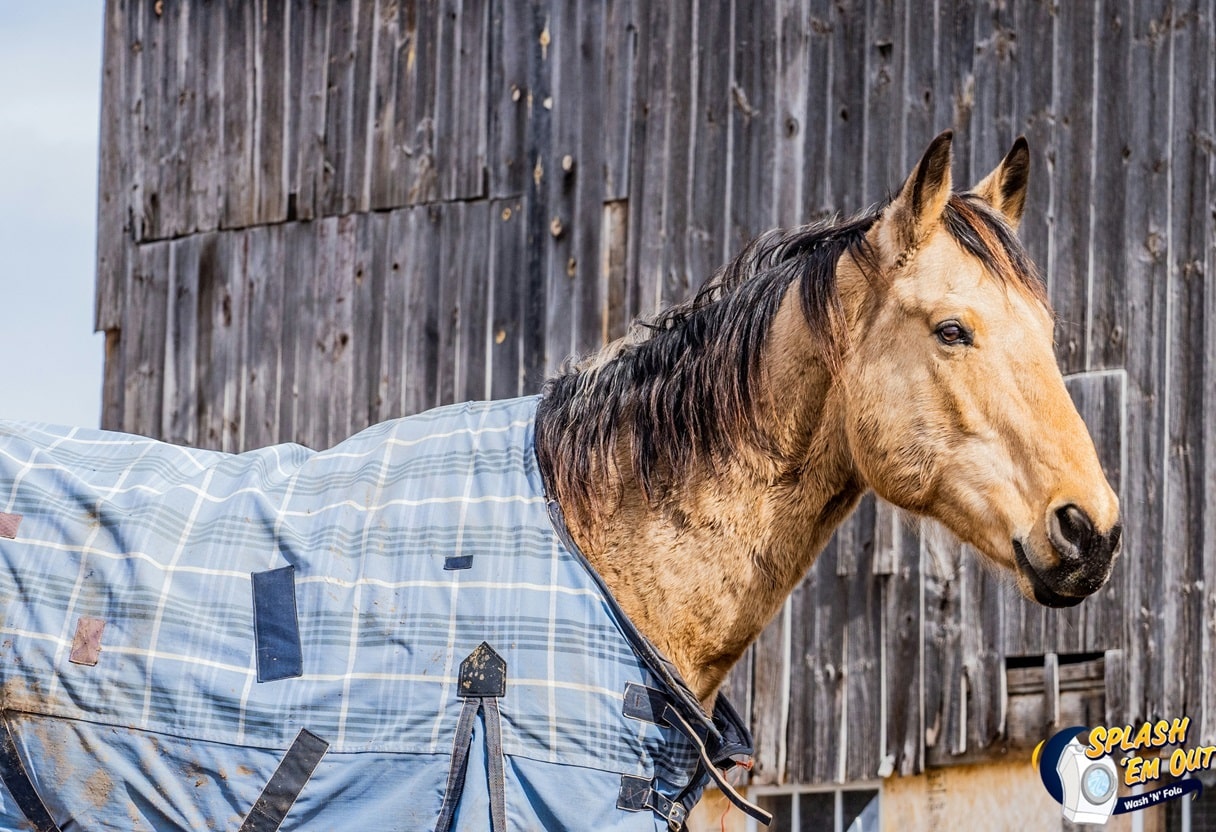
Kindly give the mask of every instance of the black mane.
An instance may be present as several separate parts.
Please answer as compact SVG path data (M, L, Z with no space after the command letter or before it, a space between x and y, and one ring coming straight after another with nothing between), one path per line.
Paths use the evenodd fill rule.
M760 236L718 272L689 300L665 310L648 322L636 323L628 336L546 382L537 413L537 452L549 495L572 499L583 509L618 465L617 447L624 438L630 465L649 501L699 464L726 457L743 441L765 446L752 403L763 346L783 298L795 280L799 284L802 310L826 367L833 373L840 367L847 344L844 315L837 289L837 263L847 253L868 273L878 271L878 261L865 236L883 212L881 206L846 221L772 230ZM953 195L945 208L944 224L954 239L1002 281L1018 283L1046 303L1045 291L1029 258L1010 228L978 196Z

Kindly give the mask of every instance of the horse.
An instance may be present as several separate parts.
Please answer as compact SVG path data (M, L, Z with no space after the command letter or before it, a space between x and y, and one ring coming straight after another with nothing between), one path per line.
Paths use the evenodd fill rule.
M1118 505L1052 356L1052 318L1043 285L1014 232L1025 206L1030 154L1024 139L969 193L952 193L949 132L934 139L893 200L849 220L767 232L715 274L691 300L667 310L550 380L538 397L451 406L374 426L322 453L286 444L235 456L98 431L0 424L0 822L53 832L70 820L83 828L315 828L494 829L518 828L679 829L711 779L742 809L763 822L767 815L737 794L723 773L752 752L749 731L719 689L726 674L806 573L836 527L869 488L903 510L938 520L1008 575L1025 596L1050 607L1076 605L1106 582L1122 545Z
M571 534L632 620L672 660L697 695L710 704L727 673L780 608L838 526L868 489L911 514L936 520L1014 581L1024 596L1048 607L1074 606L1105 584L1122 546L1118 499L1103 473L1092 441L1066 390L1052 350L1054 323L1043 282L1015 233L1025 208L1030 156L1027 141L1019 137L997 168L966 193L952 193L950 131L937 136L891 202L847 221L764 233L694 296L549 383L537 411L537 442L547 487L564 509Z

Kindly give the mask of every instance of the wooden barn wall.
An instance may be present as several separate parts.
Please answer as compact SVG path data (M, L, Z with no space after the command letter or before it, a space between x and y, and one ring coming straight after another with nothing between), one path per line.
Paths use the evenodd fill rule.
M630 318L684 297L752 235L771 226L860 210L890 193L930 138L946 126L956 129L956 180L977 181L1022 132L1035 152L1031 197L1022 236L1045 273L1058 317L1058 359L1125 505L1126 551L1109 587L1074 610L1050 611L1026 602L968 552L867 498L733 676L730 687L756 727L758 781L830 782L1001 753L1006 722L1005 668L1012 658L1046 656L1047 677L1070 655L1104 658L1106 717L1116 722L1191 714L1207 744L1216 741L1216 511L1209 510L1216 476L1216 291L1212 285L1216 187L1213 11L1207 0L984 1L838 0L675 0L435 0L199 2L108 0L106 17L96 326L107 333L104 425L230 451L286 440L324 447L370 423L455 400L531 393L569 355L621 334Z

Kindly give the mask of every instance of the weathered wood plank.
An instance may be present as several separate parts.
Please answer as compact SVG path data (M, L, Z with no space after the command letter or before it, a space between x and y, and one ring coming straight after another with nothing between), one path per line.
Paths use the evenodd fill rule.
M241 357L244 307L245 251L243 233L209 233L202 238L198 254L197 311L197 388L198 392L196 446L226 451L234 451L239 440L241 395L244 376Z
M1052 96L1054 59L1050 34L1054 26L1053 3L1048 0L1030 0L1013 6L1014 31L1018 33L1036 32L1038 36L1018 37L1015 70L1017 74L1014 96L1015 126L1028 140L1032 156L1030 186L1028 191L1025 212L1019 235L1031 256L1043 272L1049 287L1053 284L1054 275L1048 255L1054 179L1051 172L1054 162L1050 151L1053 116L1050 107Z
M349 352L352 364L352 380L350 430L352 434L390 417L380 415L381 351L384 345L383 330L386 316L381 311L382 300L387 294L385 283L389 273L390 217L389 212L357 213L353 218L353 267Z
M751 721L756 750L752 775L758 783L780 784L787 781L786 765L788 748L787 731L790 713L791 674L791 631L794 624L789 600L752 646L752 708Z
M377 358L375 366L377 376L376 417L380 421L410 414L405 402L406 368L411 356L406 334L417 324L416 316L408 304L410 282L412 273L408 266L413 253L414 238L410 235L413 209L403 208L389 212L385 239L381 243L385 248L383 269L373 271L374 290L377 306L374 329L380 343L374 352Z
M521 48L522 43L530 43L532 14L530 9L510 0L492 0L489 9L487 105L489 122L487 135L489 195L495 199L516 197L525 193L532 166L528 159L526 135L533 98L528 79L530 49Z
M973 117L970 129L971 153L963 179L958 187L968 187L976 183L992 169L1008 150L1016 133L1011 121L1013 95L1016 84L1016 64L1017 32L1012 27L1012 11L1001 3L980 3L974 17L975 29L973 34L974 52L972 65L974 76L974 102L972 108Z
M808 4L800 2L778 2L774 4L778 55L772 83L774 87L774 160L775 224L787 227L802 224L805 220L803 192L807 159L804 153L805 133L811 126L808 122L808 89L813 77L809 74L811 33Z
M398 54L398 61L394 134L396 143L404 158L404 176L400 171L394 176L390 205L416 204L438 199L436 164L435 131L437 53L438 5L428 0L404 0L400 7L399 35L402 39Z
M222 191L223 202L220 228L245 228L252 224L256 215L254 197L256 190L253 157L254 138L252 117L255 104L255 92L253 6L240 0L226 0L223 61L223 123L221 135Z
M205 364L208 356L200 356L198 349L198 336L200 317L199 281L201 251L214 245L215 232L187 236L170 244L170 267L168 293L164 395L163 436L167 441L188 446L198 446L199 380L199 366Z
M313 343L313 319L316 308L313 287L316 264L316 224L312 222L297 222L284 225L284 256L279 279L284 281L283 310L283 330L297 335L284 341L282 359L283 374L280 398L279 440L307 444L309 421L308 410L317 406L312 402L325 400L319 396L315 399L310 399Z
M1212 214L1208 201L1208 182L1212 135L1202 136L1211 120L1214 79L1208 84L1196 81L1195 70L1213 49L1212 4L1193 0L1175 4L1170 11L1170 86L1169 217L1165 331L1165 364L1160 393L1164 399L1162 537L1170 549L1162 552L1164 589L1172 607L1159 630L1163 638L1164 713L1192 713L1201 697L1196 695L1194 680L1210 676L1197 649L1177 649L1174 645L1202 644L1206 587L1203 569L1203 514L1211 509L1210 482L1205 482L1201 456L1203 424L1214 416L1204 410L1203 379L1206 367L1203 349L1197 348L1196 335L1212 323L1204 318L1205 296L1213 291L1212 276L1204 272L1206 253L1216 242L1204 233Z
M730 60L723 60L722 45L728 43L731 36L732 15L731 4L699 2L694 23L696 34L694 57L696 68L695 104L691 113L691 152L694 160L690 172L691 196L688 217L686 262L692 281L699 284L707 280L727 258L727 248L733 245L727 230L730 193L730 157L729 150L732 105ZM631 201L643 198L635 178L630 181ZM638 244L637 237L630 237L630 249ZM625 310L614 313L619 317L626 317Z
M836 573L837 546L834 540L825 549L794 597L793 619L802 623L794 632L792 674L794 689L802 692L803 705L791 709L791 730L800 736L800 756L790 764L797 767L791 773L801 782L835 783L843 777L845 766L844 750L849 741L844 711L845 685L844 623L847 609L847 593Z
M525 303L521 317L523 380L524 391L540 391L549 360L546 328L547 278L551 218L548 205L547 160L552 159L553 143L551 111L543 106L544 100L552 95L552 71L549 47L551 36L547 11L540 3L533 5L522 43L526 44L529 103L526 156L529 168L525 203L527 263L523 273L524 280L523 295Z
M1127 205L1130 152L1129 121L1120 107L1093 106L1094 130L1091 204L1089 282L1088 302L1087 369L1093 370L1122 368L1127 361L1127 264L1125 256L1125 216ZM1129 56L1131 30L1129 0L1102 0L1095 21L1095 102L1126 100L1133 95Z
M374 74L379 67L376 58L376 38L380 32L377 17L377 0L361 0L353 11L353 80L350 137L343 180L344 202L351 210L365 212L370 210L370 179L374 175L372 145L374 130L374 112L378 82Z
M730 110L731 186L727 248L727 258L732 257L752 239L775 225L775 138L779 107L769 80L775 76L777 52L776 33L777 21L773 19L774 10L763 4L738 3L734 5L731 93L733 105ZM684 28L682 21L677 21L676 30Z
M289 100L287 66L291 27L290 5L272 0L258 0L253 15L254 37L255 105L253 118L256 222L264 224L283 222L287 217L287 157L285 153L287 109Z
M375 5L371 43L367 46L371 56L371 75L368 135L367 208L381 210L402 204L405 158L401 148L396 141L397 113L397 88L401 66L398 59L402 52L405 36L399 26L400 18L399 4L393 0L374 0Z
M906 9L904 0L867 0L865 6L865 83L864 106L857 115L864 119L864 156L862 160L863 205L879 202L898 187L906 173L902 168L902 148L904 131L902 101L904 49L920 47L908 43L902 38Z
M314 307L309 340L304 346L309 356L308 401L323 402L323 406L313 406L308 409L309 424L306 431L309 447L329 448L351 434L352 426L352 397L354 381L354 365L352 342L355 281L355 215L328 217L313 224L316 241L316 263L312 286Z
M660 297L664 264L664 239L667 223L663 198L666 177L668 101L666 81L672 57L668 48L671 10L667 4L650 4L638 21L640 32L636 98L632 139L630 179L633 196L629 202L630 214L629 236L632 280L627 298L628 316L650 315L655 311Z
M485 195L487 143L488 45L489 0L444 0L440 4L438 69L435 108L435 144L440 198L445 200L478 198Z
M439 208L443 216L440 240L440 254L439 267L430 279L431 286L437 301L438 328L435 343L437 383L431 407L457 402L457 371L459 360L460 291L462 280L462 265L467 245L464 230L471 213L469 203L453 202L444 204Z
M158 191L159 213L155 236L160 239L177 237L192 229L190 220L191 156L197 138L192 121L195 109L190 99L191 81L196 75L194 67L195 58L189 49L192 25L193 9L188 3L162 5L159 16L166 50L162 82L162 119L159 129L162 135L162 149L160 183Z
M832 5L829 17L831 59L830 88L826 91L824 117L829 125L827 152L830 163L826 172L827 204L834 210L848 215L864 208L864 185L859 164L847 162L864 146L865 104L865 73L856 69L863 66L866 54L864 8L863 0L843 0Z
M464 218L460 233L463 239L454 268L454 277L458 282L454 379L454 401L482 400L488 397L489 382L488 375L489 365L491 272L489 261L491 249L485 245L467 245L466 240L491 240L491 223L502 221L490 215L494 206L488 201L464 203Z
M1200 223L1202 240L1216 241L1216 104L1207 108L1207 124L1197 121L1195 138L1201 142L1206 154L1207 171L1206 206ZM1196 348L1202 350L1204 358L1202 394L1204 411L1209 414L1216 412L1216 327L1204 326L1202 342L1196 339ZM1205 668L1216 667L1216 593L1209 591L1201 594L1204 625L1201 643L1201 660ZM1206 510L1202 513L1203 529L1203 574L1206 585L1216 577L1216 512ZM1199 436L1202 446L1201 463L1206 483L1216 482L1216 419L1209 418L1204 420ZM1199 743L1206 744L1216 743L1216 685L1209 682L1202 686L1200 709L1205 716ZM1197 62L1198 71L1209 77L1216 77L1216 33L1213 21L1209 18L1207 32L1208 44L1206 69L1201 61ZM1216 293L1208 282L1205 286L1203 315L1205 321L1216 321ZM1216 245L1209 244L1204 255L1204 274L1209 281L1216 272Z
M628 288L629 241L627 234L628 230L629 208L626 200L618 200L604 204L600 238L601 249L600 264L602 315L602 340L607 343L624 336L630 323L625 313Z
M937 115L938 97L948 94L940 91L937 70L937 14L923 10L909 9L904 17L903 40L907 45L905 57L903 110L905 125L905 133L898 173L888 186L894 194L927 145L946 125L939 121Z
M1135 553L1155 552L1163 532L1163 490L1161 463L1169 457L1165 441L1165 350L1167 326L1169 173L1170 137L1160 126L1168 123L1169 96L1155 94L1130 113L1130 167L1136 174L1129 179L1126 222L1128 325L1127 474L1124 503L1125 551ZM1145 568L1124 573L1123 602L1133 613L1126 636L1129 717L1133 722L1166 712L1164 654L1171 644L1161 623L1171 609L1167 582L1162 568ZM1173 6L1156 0L1135 3L1127 23L1131 28L1131 78L1167 77L1170 72L1168 26L1161 26Z
M1055 81L1052 106L1054 117L1050 150L1053 160L1050 266L1053 278L1051 300L1056 313L1056 356L1064 372L1075 372L1085 368L1088 309L1088 276L1090 253L1086 244L1090 225L1090 201L1094 137L1092 132L1094 46L1094 5L1087 3L1059 4L1056 16Z
M126 377L121 328L114 328L105 331L102 400L100 427L105 430L122 430L124 421L123 411L125 394L125 381Z
M491 279L491 333L490 364L488 369L490 398L498 399L518 396L523 393L524 374L522 356L526 299L524 295L527 284L525 276L527 265L525 220L527 215L521 200L499 200L491 203L491 236L489 268Z
M922 620L921 599L920 538L916 530L901 523L893 526L894 533L887 546L893 557L890 570L880 580L883 594L883 627L882 670L884 683L885 745L880 751L884 760L889 760L892 770L905 775L921 770L924 764L923 755L921 661Z
M159 142L163 135L160 118L163 105L159 84L162 77L165 53L160 40L163 34L149 3L132 3L130 9L133 57L140 67L132 75L132 108L135 149L133 156L132 221L135 242L154 239L159 185Z
M546 347L545 376L553 375L575 351L575 279L577 275L577 239L590 230L579 225L577 214L576 187L581 172L575 166L580 155L579 128L584 102L583 91L579 83L578 6L571 3L552 6L547 15L542 55L551 73L550 93L532 103L550 116L553 152L541 159L549 220L548 233L544 238L547 250L546 269Z
M845 749L844 779L852 781L873 779L877 774L882 756L884 721L882 645L882 585L873 578L874 542L874 517L872 505L870 511L862 515L852 542L854 567L846 582L845 663L844 720L847 726L846 733L840 740Z
M132 148L127 109L126 83L132 71L130 64L131 53L128 41L128 0L113 0L106 4L104 23L101 101L100 146L98 181L98 204L94 330L108 332L120 328L123 311L123 292L126 280L130 233L127 208ZM102 397L107 406L110 400L108 395ZM110 379L111 373L107 370L104 377Z
M287 152L290 174L287 202L287 220L310 220L320 215L320 190L326 150L326 123L328 84L327 36L329 28L330 4L317 4L311 0L293 0L290 8L288 89L292 92L288 105Z
M1094 442L1106 477L1118 494L1122 494L1126 426L1125 419L1126 375L1121 371L1086 373L1065 377L1065 385ZM1120 581L1117 575L1102 589L1081 606L1083 625L1080 650L1084 652L1097 652L1118 647L1126 622L1125 606L1120 591ZM1120 571L1129 568L1126 558L1115 567Z
M966 709L966 751L980 753L994 749L1000 738L1004 713L1004 659L999 643L1003 629L1002 600L1010 591L1005 581L994 573L981 554L971 547L965 546L960 567L962 588L960 608L962 665L968 698L963 705Z
M572 283L571 353L583 355L603 345L603 310L602 244L604 201L608 172L608 160L605 156L605 129L603 103L605 42L604 19L601 0L581 0L579 7L576 34L576 95L580 102L574 152L568 161L564 153L556 164L564 175L573 177L574 234L571 247L572 263L568 262L566 270Z
M406 304L404 409L407 414L417 413L435 406L439 399L439 346L440 330L447 325L441 318L441 303L438 286L441 264L441 250L444 238L448 233L448 214L438 206L421 206L408 213L405 238L409 240L408 255L402 264L406 274Z
M360 2L332 5L328 20L326 69L327 87L324 115L323 164L319 173L318 216L331 216L349 213L354 207L354 200L349 188L356 146L360 144L355 135L356 115L355 103L360 94L355 85L355 61L357 42L357 18Z
M127 334L122 340L124 383L123 390L122 431L149 436L162 436L162 416L164 385L164 370L170 246L166 241L138 245L134 253L128 286L124 294L125 301L122 330Z
M606 202L625 199L629 194L629 181L631 143L630 138L633 123L634 83L639 35L635 19L639 12L635 7L634 0L607 0L603 3L602 80L599 93L601 97L602 143L600 154L604 160L603 175L603 198ZM708 4L722 6L726 4Z
M938 65L939 89L935 99L936 133L950 126L955 130L953 152L956 160L964 160L964 164L970 161L975 97L974 53L976 48L972 41L978 0L953 0L948 7L938 7ZM956 164L956 177L960 176L962 165Z
M189 139L182 150L189 154L191 173L189 179L189 205L186 211L188 228L192 232L214 231L220 227L226 172L223 162L224 86L226 63L224 51L226 33L222 11L217 4L205 14L196 14L190 27L188 45L193 65L188 82L191 109Z
M663 307L686 299L709 275L694 276L690 273L687 252L690 205L690 168L695 162L691 154L691 111L694 85L693 64L689 57L693 52L692 29L686 22L693 17L694 4L689 0L671 3L668 32L667 93L668 97L665 128L667 161L661 175L664 181L662 189L664 228L663 252L659 274L658 305Z
M922 526L923 637L924 687L923 697L926 764L943 765L965 751L965 695L960 640L961 546L944 530L931 523Z
M283 392L284 367L283 363L284 343L290 334L284 330L284 297L287 291L283 265L288 256L284 249L286 235L284 225L256 226L247 233L248 263L244 292L245 308L243 317L244 365L243 408L244 416L241 422L241 449L246 450L275 444L281 441L279 417Z

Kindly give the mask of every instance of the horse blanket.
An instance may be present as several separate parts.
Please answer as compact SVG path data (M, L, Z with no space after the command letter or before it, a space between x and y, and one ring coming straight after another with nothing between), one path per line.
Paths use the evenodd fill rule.
M699 707L676 673L630 623L565 531L557 504L547 501L534 451L535 398L452 406L375 426L325 452L288 444L236 455L183 448L123 434L0 422L0 828L73 829L572 829L627 830L678 828L710 776L750 751L750 735L723 698L710 716Z

